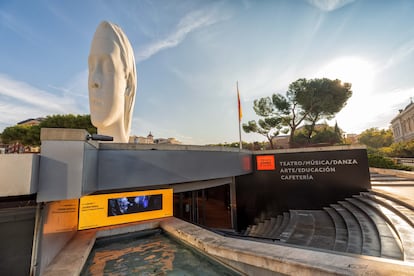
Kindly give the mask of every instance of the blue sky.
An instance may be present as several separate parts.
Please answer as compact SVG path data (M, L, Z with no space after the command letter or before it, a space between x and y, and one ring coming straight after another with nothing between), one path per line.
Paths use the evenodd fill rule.
M353 84L353 96L336 118L338 125L347 133L358 133L370 127L387 128L392 118L407 105L414 94L414 1L348 0L224 1L186 0L128 1L81 0L71 1L47 1L1 0L0 5L0 131L25 119L56 114L89 114L87 79L87 61L91 40L98 24L104 20L118 24L127 35L134 49L137 66L138 86L131 134L145 136L151 131L155 137L174 137L186 144L204 144L238 141L238 130L236 80L239 84L243 112L242 123L256 118L252 106L254 99L285 92L290 83L302 77L311 78L320 77L337 78ZM243 141L266 140L261 136L243 133Z

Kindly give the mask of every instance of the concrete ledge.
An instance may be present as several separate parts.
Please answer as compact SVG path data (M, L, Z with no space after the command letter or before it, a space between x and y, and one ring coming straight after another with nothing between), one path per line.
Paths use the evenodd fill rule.
M344 145L340 146L336 146L316 147L299 148L279 149L273 150L257 151L253 151L253 154L258 155L269 154L286 153L307 152L311 152L332 151L345 150L362 149L366 149L366 146L362 145Z
M406 178L410 179L414 179L414 172L412 171L406 171L400 170L388 169L376 168L370 167L369 169L371 173L385 174L390 175Z
M145 144L123 143L99 143L99 149L102 150L157 150L170 151L168 150L175 151L204 151L227 152L236 152L251 153L251 151L236 148L221 146L198 146L194 145L166 144Z
M96 235L96 231L92 230L91 231L79 231L75 236L54 259L50 265L46 269L42 274L44 276L54 276L59 275L78 276L82 270L83 267L90 253L95 242Z
M96 237L97 238L107 237L117 235L130 233L151 229L160 228L160 222L164 219L153 219L155 220L151 220L142 222L131 223L123 225L119 225L111 226L100 228L97 230Z
M356 257L311 250L244 240L225 237L218 235L199 227L175 218L169 218L164 220L160 223L161 228L173 236L208 254L225 262L228 260L227 264L241 263L240 268L243 264L257 267L262 271L266 270L272 275L284 274L289 275L414 275L414 264L378 258L361 256ZM248 272L249 275L252 271Z
M82 129L78 129L58 128L42 128L41 131L40 137L41 141L51 140L70 141L86 141L86 138L89 133L86 130Z
M59 276L74 275L78 276L82 270L85 263L92 249L97 238L105 237L151 229L159 228L161 219L157 219L153 220L114 226L111 226L94 229L79 231L74 236L58 254L47 267L41 275L46 276Z

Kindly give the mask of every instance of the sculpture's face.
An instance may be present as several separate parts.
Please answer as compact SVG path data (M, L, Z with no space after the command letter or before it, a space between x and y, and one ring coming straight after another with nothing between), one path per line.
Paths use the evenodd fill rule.
M120 56L120 48L112 40L102 37L95 37L92 43L88 62L89 66L89 76L88 80L89 94L89 99L92 124L98 128L109 126L116 122L123 122L126 84L126 80L124 68Z

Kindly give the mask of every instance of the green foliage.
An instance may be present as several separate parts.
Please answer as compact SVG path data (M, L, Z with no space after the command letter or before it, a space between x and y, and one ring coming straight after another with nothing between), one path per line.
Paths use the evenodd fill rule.
M269 143L267 142L244 142L243 140L242 144L242 148L244 149L251 150L264 150L269 148ZM226 143L212 144L207 145L209 146L215 146L228 147L239 148L239 142L233 142L231 143Z
M380 130L377 128L371 128L366 130L359 135L359 142L369 147L375 148L377 149L385 147L389 147L393 142L393 135L391 130L390 129L386 130Z
M279 134L283 126L283 117L278 114L277 110L277 104L272 100L275 98L265 97L254 101L254 105L253 108L256 114L264 118L258 120L257 122L253 120L249 121L247 124L243 124L243 129L247 134L252 132L260 134L267 138L272 148L274 147L272 140L275 137Z
M291 96L300 108L299 116L297 116L298 121L295 125L299 125L303 120L308 122L306 130L309 144L317 122L323 119L332 119L336 113L337 113L345 106L348 99L352 96L351 85L350 83L342 83L339 79L331 80L326 78L316 79L300 79L291 84L288 92L295 96Z
M308 133L310 125L306 125L295 133L294 140L295 145L300 146L311 144L320 144L325 143L331 145L342 143L342 138L340 130L337 126L332 127L325 123L326 124L319 125L314 129L312 137L309 140Z
M36 146L40 145L40 128L65 128L86 129L90 134L96 133L96 129L91 123L90 119L90 115L74 115L70 114L68 115L55 115L49 116L44 120L37 126L23 126L19 125L8 127L4 129L0 136L3 143L8 144L19 142L25 145L29 145Z
M18 125L16 126L8 127L3 130L3 133L1 133L1 139L4 144L10 144L18 142L23 144L24 145L31 145L36 146L40 145L40 130L39 126L22 126Z
M377 153L368 153L368 162L370 167L382 168L389 169L395 169L402 170L411 171L411 167L396 164L393 160L387 157L385 157Z
M410 140L412 141L394 143L389 147L386 149L388 154L387 155L392 157L413 158L414 158L414 140Z
M40 124L40 128L64 128L83 129L87 130L91 135L97 132L96 128L92 124L90 119L90 115L75 115L69 114L67 115L55 115L47 116Z
M307 144L314 143L338 143L342 140L339 128L333 131L326 129L323 131L315 132L315 128L318 121L322 119L332 119L334 115L344 107L347 101L352 95L351 84L347 83L342 83L339 79L331 80L326 78L318 79L309 79L301 78L291 83L289 86L285 96L278 94L273 94L271 98L267 97L255 100L253 108L257 115L264 118L257 121L250 121L246 124L243 124L243 130L248 133L253 132L263 135L268 139L273 149L272 138L276 136L281 132L290 132L290 145L304 144L307 139ZM300 134L295 135L296 129L306 121L308 123ZM285 127L289 129L282 129Z

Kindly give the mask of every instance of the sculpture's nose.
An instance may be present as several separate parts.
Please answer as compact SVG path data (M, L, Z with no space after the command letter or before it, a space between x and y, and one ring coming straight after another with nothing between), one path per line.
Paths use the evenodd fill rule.
M89 77L89 84L90 88L95 88L95 89L100 87L100 79L96 71L92 71L94 72L90 72Z

